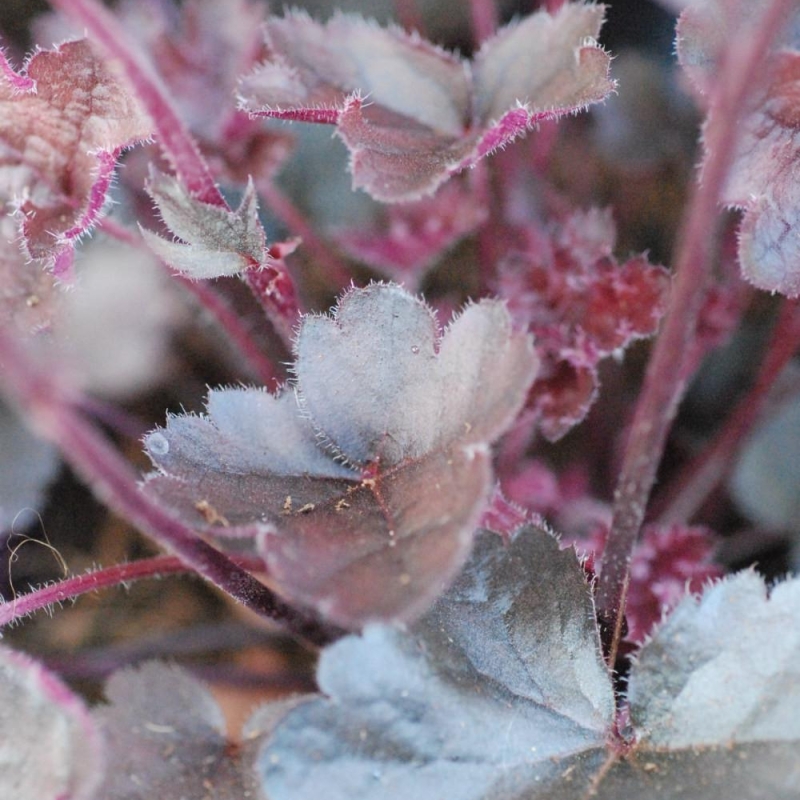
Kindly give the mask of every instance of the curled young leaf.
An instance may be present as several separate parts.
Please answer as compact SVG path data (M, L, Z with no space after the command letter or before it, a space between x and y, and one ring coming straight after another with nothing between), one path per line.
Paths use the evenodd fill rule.
M151 123L105 65L93 53L86 40L67 42L52 50L39 51L30 59L22 73L15 73L0 51L0 200L14 204L19 217L24 248L29 258L40 261L60 275L69 271L74 243L91 228L102 211L118 157L123 149L147 137L151 131Z
M543 10L508 26L486 42L471 63L397 28L383 29L358 17L338 14L322 25L297 12L267 22L266 35L271 58L241 83L242 107L255 115L336 124L338 133L350 151L354 187L364 189L376 199L389 202L417 199L434 191L448 177L512 141L542 120L554 119L603 99L615 88L609 77L609 56L595 43L605 14L601 5L568 2L552 15Z
M257 196L252 181L248 184L239 207L236 211L204 202L192 196L178 179L154 171L148 184L147 189L168 229L182 241L169 241L147 230L141 231L151 249L173 268L192 278L207 279L239 274L252 267L256 267L268 260L265 234L258 217Z
M93 800L102 777L105 764L103 741L84 704L55 676L27 656L2 645L0 649L0 797L24 800Z
M331 316L307 316L297 336L294 384L276 396L254 389L221 390L210 393L207 417L179 416L146 438L147 451L163 474L150 476L145 486L195 525L204 525L220 535L258 531L262 553L275 586L291 601L314 607L339 626L358 627L373 619L411 619L422 613L455 575L469 553L474 528L491 487L489 444L510 426L522 405L538 364L527 335L513 333L505 305L491 300L467 307L442 336L431 309L396 285L377 284L345 294Z

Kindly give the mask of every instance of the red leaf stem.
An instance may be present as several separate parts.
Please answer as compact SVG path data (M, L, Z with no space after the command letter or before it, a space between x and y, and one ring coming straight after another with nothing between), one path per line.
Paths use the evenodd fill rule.
M682 363L696 325L703 296L710 274L713 233L717 226L719 197L735 152L736 136L732 134L746 106L746 99L756 86L753 76L760 74L759 66L785 18L791 0L774 0L763 16L757 28L746 37L736 37L727 48L718 74L719 80L712 95L712 112L705 134L707 158L701 183L695 185L679 240L675 267L676 277L670 305L649 363L644 385L637 404L615 493L612 526L600 568L597 596L598 611L609 648L609 663L614 663L622 630L625 603L630 577L631 553L641 526L668 432L685 388Z
M159 578L167 575L192 571L178 557L162 555L93 571L35 589L0 605L0 628L44 608L70 600L93 591L147 578Z
M253 575L199 537L195 532L166 512L154 501L139 490L137 475L120 455L76 409L74 402L78 395L33 366L30 359L5 332L0 331L0 363L3 369L2 386L26 413L41 435L58 446L67 462L86 482L98 499L158 544L179 557L184 564L255 613L282 623L294 634L316 644L329 641L334 632L321 627L318 622L288 606Z
M211 316L225 333L237 352L248 366L253 376L272 391L283 380L280 371L266 355L251 335L247 327L225 297L205 281L194 281L170 269L171 277L181 284ZM138 248L147 249L140 234L121 225L112 219L101 220L99 228L109 236Z
M725 478L736 462L736 454L759 419L772 387L784 368L800 348L800 303L796 300L784 299L761 365L752 387L740 401L722 428L696 459L689 463L657 499L658 508L652 509L659 525L689 521L700 508L711 493Z

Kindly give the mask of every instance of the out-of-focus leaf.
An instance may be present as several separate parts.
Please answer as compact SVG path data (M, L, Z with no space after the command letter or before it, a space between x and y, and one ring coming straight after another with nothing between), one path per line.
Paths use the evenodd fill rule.
M354 186L383 201L414 200L431 193L452 174L472 164L526 132L538 122L571 113L605 98L615 86L609 77L609 57L594 41L603 22L604 6L569 2L552 15L543 10L508 26L484 44L472 62L467 62L397 28L383 29L358 17L336 14L324 26L297 12L268 22L266 30L271 59L241 83L242 107L256 115L336 124L338 133L350 151Z
M768 593L762 579L753 572L745 572L711 586L699 600L688 597L677 607L644 648L632 672L630 681L631 717L639 728L641 741L650 746L675 748L723 743L768 742L792 742L800 755L800 626L796 625L800 610L800 579L779 583ZM800 782L800 759L794 773Z
M779 531L797 531L800 526L800 496L798 492L797 477L800 473L800 397L794 396L773 412L755 431L743 450L730 479L730 488L735 502L753 521L766 528Z
M587 789L586 772L599 768L605 756L604 741L614 713L611 683L601 658L589 592L574 553L559 550L557 542L543 531L531 528L520 531L506 548L500 537L486 533L479 537L470 563L449 592L409 631L370 625L360 637L348 637L324 651L317 680L326 696L308 700L288 712L268 739L259 761L266 794L273 800L325 796L329 798L452 798L550 798L565 774L575 773L575 797Z
M593 210L578 212L548 231L531 228L525 232L527 240L525 248L511 254L500 264L498 289L501 297L505 298L516 321L534 333L543 364L528 404L539 414L541 431L551 440L557 440L584 418L597 394L597 364L604 358L627 347L633 341L654 334L665 310L670 282L669 275L663 268L649 264L644 256L633 257L621 265L613 257L616 233L610 211Z
M441 187L435 196L410 203L391 205L376 229L360 227L342 230L336 240L350 256L411 288L418 286L426 273L449 249L476 230L488 218L488 210L480 205L475 195L459 182L453 181Z
M473 530L492 485L488 446L514 421L538 365L528 336L513 333L504 304L489 300L468 307L442 335L429 308L397 286L377 284L345 294L332 316L307 316L297 336L294 385L276 396L254 389L222 390L209 394L208 415L170 417L166 428L148 435L145 446L162 475L151 475L145 486L196 526L206 526L219 535L260 532L261 549L276 587L291 601L314 607L338 624L357 628L369 620L411 619L422 613L453 578L469 553Z
M53 275L39 263L30 261L24 253L18 240L18 232L12 218L0 216L0 325L13 327L21 335L38 334L49 331L59 303L58 293Z
M222 712L206 689L180 669L152 662L114 674L105 689L110 705L98 707L94 713L106 744L110 768L97 797L103 800L231 800L263 800L252 765L256 744L255 736L236 747L226 736Z
M25 655L0 644L0 797L17 800L93 800L102 777L105 762L102 739L85 706L57 677Z
M14 527L21 512L28 510L38 511L41 506L45 489L53 477L59 463L57 452L51 445L35 437L11 411L4 403L0 402L0 453L2 457L2 467L0 471L0 538ZM24 514L20 521L23 526L31 521Z
M239 207L236 211L203 202L192 196L177 178L154 172L147 187L160 215L171 232L182 241L169 241L147 230L142 232L150 248L170 266L192 278L203 279L234 275L262 264L268 259L265 234L258 218L257 199L254 185L250 182Z
M744 210L740 234L739 255L744 276L759 288L792 296L800 295L800 235L798 231L798 208L800 204L797 131L800 108L796 88L800 75L800 15L794 10L793 15L781 31L778 42L757 77L759 83L737 132L737 152L721 198L727 206ZM765 0L726 2L709 0L689 7L681 14L678 26L678 52L681 63L701 96L711 91L725 45L740 37L745 38L770 4Z
M90 229L102 211L117 159L123 149L147 137L152 125L108 68L93 53L85 40L67 42L54 49L35 53L22 73L15 73L0 52L0 201L13 204L20 221L23 244L28 257L40 261L62 276L69 270L74 242Z

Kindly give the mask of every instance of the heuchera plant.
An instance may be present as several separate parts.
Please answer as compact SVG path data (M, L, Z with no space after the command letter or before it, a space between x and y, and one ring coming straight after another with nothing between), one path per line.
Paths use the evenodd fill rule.
M85 700L52 668L4 642L0 647L0 797L18 800L309 800L342 798L784 800L800 797L800 579L767 580L752 566L777 539L789 547L797 525L797 386L790 362L800 342L796 132L800 115L800 4L794 0L700 0L678 3L677 55L683 81L704 115L697 172L688 176L683 224L652 245L672 256L667 267L625 248L643 240L631 192L589 192L599 204L584 208L588 174L619 173L653 199L666 173L658 164L603 163L593 127L566 118L607 101L604 136L630 136L614 129L612 59L598 41L608 8L591 2L550 0L503 26L491 0L446 5L449 16L473 23L470 57L427 40L426 17L412 0L396 0L396 25L335 11L323 22L296 8L274 13L255 0L125 0L110 11L97 0L54 0L29 30L40 43L25 60L9 36L0 55L0 469L1 626L97 589L178 573L196 574L316 656L316 686L299 694L281 693L254 709L242 728L190 669L156 660L137 665L116 651L101 703ZM194 411L152 416L152 399L117 401L132 387L92 375L73 335L89 234L156 261L195 311L170 320L184 339L204 334L217 385L198 395L197 381L181 381L192 347L162 346L176 378L171 388L161 368L142 378ZM56 451L106 507L166 552L81 573L21 593L14 583L18 530L55 481ZM368 195L367 213L335 228L307 215L289 189L304 125L329 126L347 154L353 188ZM745 336L750 314L776 318L751 386L732 403L711 406L726 417L713 433L689 438L676 414L690 384L722 370L712 358L737 329ZM749 285L783 295L771 302Z

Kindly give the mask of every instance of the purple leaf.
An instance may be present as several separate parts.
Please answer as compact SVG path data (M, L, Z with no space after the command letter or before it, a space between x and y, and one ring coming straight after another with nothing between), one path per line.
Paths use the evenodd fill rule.
M506 307L493 300L469 306L442 336L431 310L396 285L377 284L345 294L332 316L306 316L296 339L295 383L276 396L252 388L211 392L205 417L173 416L165 429L149 435L145 446L162 475L150 475L145 487L181 513L190 524L203 526L222 536L258 533L261 550L277 588L290 600L316 608L338 625L357 627L372 619L410 619L421 614L454 576L469 553L473 530L492 485L488 445L510 426L523 403L537 365L528 336L512 333Z
M27 656L0 645L0 797L18 800L91 800L98 797L96 790L101 780L105 762L103 742L84 704L55 676Z
M550 797L564 774L577 770L574 796L588 785L581 773L603 763L605 736L612 720L614 700L610 680L601 658L589 591L574 552L559 551L557 541L539 529L521 530L506 548L501 537L486 533L477 539L474 553L462 576L429 613L409 631L370 625L360 637L351 636L326 649L319 666L318 681L325 696L310 699L288 711L269 737L259 761L265 791L272 800L296 798L425 798L441 797L445 786L448 799Z
M147 230L142 232L150 248L173 268L192 278L206 279L239 274L252 267L261 265L268 259L265 234L258 218L257 198L253 183L249 182L239 207L235 212L223 207L203 202L192 196L177 178L154 172L148 182L147 189L168 229L183 242L169 241Z
M15 73L0 52L0 198L14 203L18 210L24 248L28 257L42 262L60 276L70 271L74 242L90 229L101 213L120 151L150 135L151 124L106 66L95 57L86 40L68 42L53 50L37 52L29 61L23 73Z
M800 239L797 232L799 196L797 186L800 175L798 168L800 108L796 87L800 74L800 59L797 11L784 27L781 38L763 67L758 86L740 123L736 154L721 199L724 204L744 211L740 233L739 254L743 275L759 288L793 297L800 295ZM678 50L680 61L701 96L711 90L724 45L737 36L746 36L768 6L767 1L723 3L715 0L687 8L681 15L678 26Z
M108 682L106 694L110 704L96 709L94 713L106 742L110 767L98 797L107 800L200 800L212 797L216 800L263 799L252 766L257 740L255 736L248 738L242 746L236 747L226 737L223 715L213 698L205 688L180 669L153 662L117 673Z
M768 600L762 580L750 572L709 588L701 599L686 598L644 647L630 678L632 738L607 745L614 709L611 681L600 656L592 602L577 559L542 531L529 527L516 534L507 547L493 534L480 537L465 572L425 617L408 630L376 625L336 643L324 651L317 676L322 694L275 713L276 723L266 738L258 763L265 791L272 800L310 800L323 794L328 798L440 798L443 785L452 800L586 799L613 800L760 800L791 800L800 786L798 689L800 580L775 586Z
M543 10L507 27L485 43L473 62L467 62L397 28L383 29L358 17L337 14L324 26L297 12L267 22L267 42L272 58L241 83L242 107L256 115L334 124L350 152L354 187L363 188L376 199L389 202L417 199L432 192L450 176L526 132L541 120L553 119L604 99L615 87L609 76L609 57L594 41L603 22L604 6L570 2L551 15Z
M18 241L18 233L13 218L0 216L0 325L12 327L22 335L38 334L49 331L58 305L58 294L53 275L39 263L31 261L22 250Z

